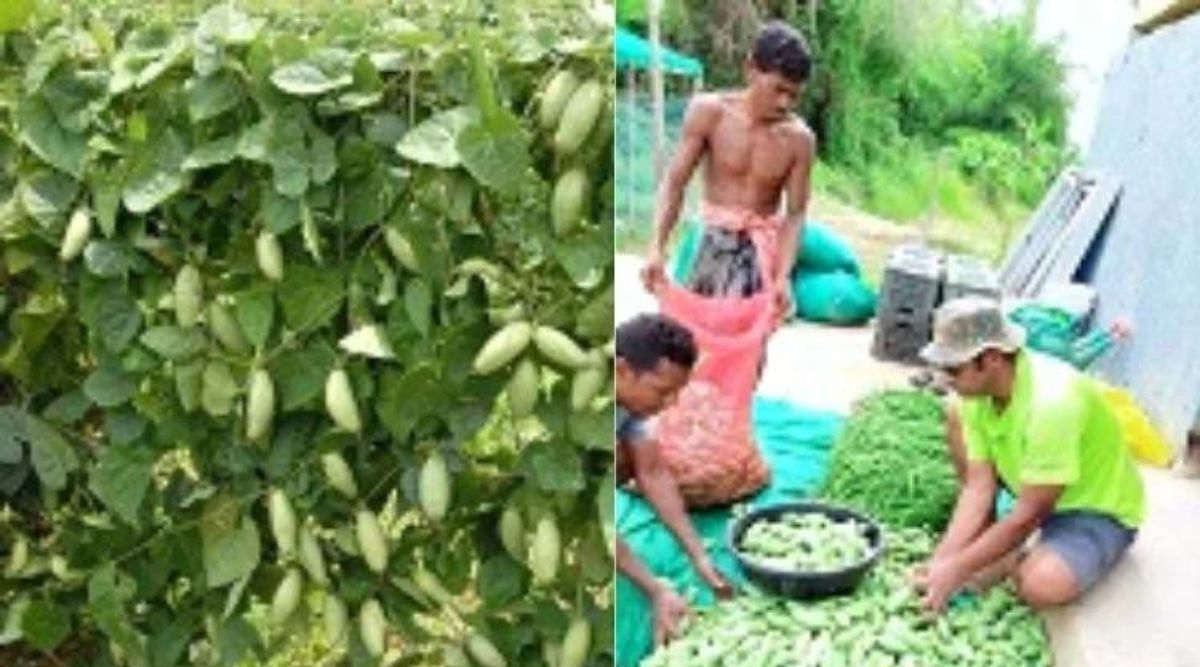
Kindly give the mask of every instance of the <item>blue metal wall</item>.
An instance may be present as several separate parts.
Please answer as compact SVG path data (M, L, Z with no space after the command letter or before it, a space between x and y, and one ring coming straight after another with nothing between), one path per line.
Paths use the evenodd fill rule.
M1086 159L1087 168L1105 170L1121 179L1125 187L1116 207L1077 277L1096 286L1099 295L1098 324L1105 325L1117 317L1127 317L1134 323L1134 337L1098 365L1100 372L1132 390L1178 449L1200 413L1200 14L1134 39L1108 73L1096 133Z

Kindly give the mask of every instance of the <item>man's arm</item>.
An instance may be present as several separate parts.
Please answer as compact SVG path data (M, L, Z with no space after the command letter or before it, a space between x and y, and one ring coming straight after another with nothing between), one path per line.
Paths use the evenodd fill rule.
M1006 555L1023 544L1052 512L1065 487L1058 485L1026 485L1021 488L1015 508L1010 514L987 529L984 533L954 556L960 568L966 572L972 574Z
M658 192L659 209L654 232L649 249L645 279L648 289L652 287L652 282L662 278L662 267L666 245L680 214L686 187L707 147L709 135L720 114L720 101L715 95L699 95L692 100L688 107L681 132L681 137Z
M640 490L653 507L661 520L679 540L702 579L712 588L719 598L733 596L733 588L725 578L716 570L690 520L681 494L673 477L661 459L655 441L644 440L630 446L633 456L635 476Z
M619 571L629 577L649 599L653 599L662 592L663 584L649 571L623 539L618 536L616 542L616 564Z
M644 440L630 447L633 454L635 476L639 488L647 500L652 505L663 522L677 538L693 562L708 558L700 539L695 531L676 483L660 456L655 441Z
M984 531L980 536L952 555L931 562L926 571L920 575L918 584L924 589L923 606L935 610L942 610L950 598L974 575L1018 549L1051 513L1064 487L1060 485L1024 485L1013 512Z
M810 180L815 154L815 138L807 128L802 128L797 139L797 153L786 183L787 201L787 211L780 239L776 280L779 286L790 286L791 272L801 249L803 232L811 190Z
M969 461L966 468L966 480L961 490L949 525L931 559L936 562L953 556L961 551L982 533L991 515L998 487L995 469L991 463L980 461Z
M691 612L687 602L667 586L657 580L641 562L625 542L617 537L617 566L620 571L631 579L643 592L652 605L654 617L654 643L658 647L677 635L683 621Z

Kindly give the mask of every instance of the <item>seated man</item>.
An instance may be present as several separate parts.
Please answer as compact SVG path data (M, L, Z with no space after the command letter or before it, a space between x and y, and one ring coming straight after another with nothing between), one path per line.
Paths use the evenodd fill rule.
M683 500L669 471L660 459L655 442L648 435L643 420L668 406L686 383L698 353L689 330L673 321L660 315L642 315L617 327L615 368L617 485L621 486L632 479L663 522L677 537L700 575L721 598L732 594L732 588L714 567L688 517ZM669 587L654 577L623 540L617 539L617 567L633 581L651 601L654 611L654 636L657 645L674 636L681 620L689 611L687 603Z
M939 611L956 591L968 584L1013 574L1018 594L1031 607L1044 608L1074 601L1114 566L1133 541L1144 514L1143 488L1139 473L1121 437L1118 422L1093 381L1065 363L1023 348L1024 331L1004 319L997 301L970 296L945 303L936 313L933 340L922 352L923 359L946 373L951 388L963 398L956 419L950 419L952 444L957 439L965 450L964 482L950 523L931 559L916 575L927 607ZM1001 483L1018 497L1011 512L994 522L992 508ZM1022 548L1036 530L1040 534L1029 550Z

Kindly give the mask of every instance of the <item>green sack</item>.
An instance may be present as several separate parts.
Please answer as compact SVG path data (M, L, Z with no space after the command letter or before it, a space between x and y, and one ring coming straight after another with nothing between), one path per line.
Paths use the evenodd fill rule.
M864 323L874 315L876 310L876 293L857 275L843 271L813 273L801 270L795 273L793 279L793 295L796 307L796 315L802 319L815 322L846 325L854 325Z
M857 257L851 247L826 224L816 220L809 219L804 226L801 253L797 263L797 270L818 273L840 271L847 272L856 276L861 274L861 267Z
M1030 348L1058 358L1071 364L1079 369L1085 369L1111 348L1115 341L1107 330L1096 330L1089 333L1083 333L1083 323L1077 318L1064 310L1039 304L1027 304L1017 308L1008 315L1009 320L1023 327L1026 332L1026 345Z

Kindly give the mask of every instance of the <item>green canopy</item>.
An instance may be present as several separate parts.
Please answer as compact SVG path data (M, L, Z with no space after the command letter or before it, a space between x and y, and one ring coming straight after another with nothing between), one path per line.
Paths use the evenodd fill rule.
M614 46L616 67L623 68L649 69L651 48L647 40L623 28L618 27ZM704 71L703 65L699 60L684 55L660 45L659 53L663 72L702 79Z

